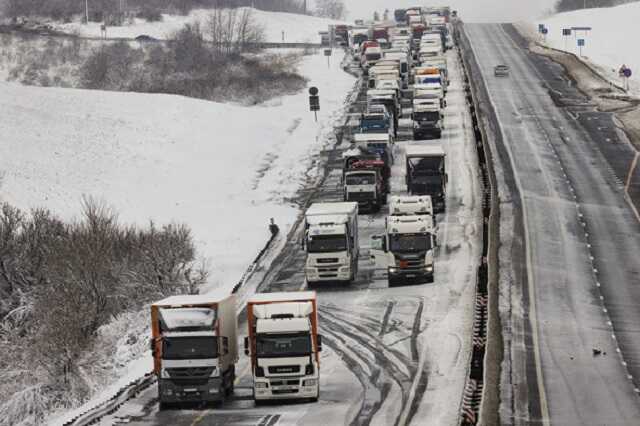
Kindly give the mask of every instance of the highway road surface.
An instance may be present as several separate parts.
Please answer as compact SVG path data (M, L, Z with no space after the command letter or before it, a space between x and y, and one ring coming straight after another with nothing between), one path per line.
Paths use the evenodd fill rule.
M380 213L360 215L360 267L356 282L351 285L317 286L321 332L324 344L321 360L320 402L299 404L279 403L255 407L251 391L252 380L247 357L242 353L236 370L239 374L234 399L216 408L191 407L158 411L156 385L152 386L110 416L103 419L102 424L117 422L139 425L219 425L361 424L384 425L405 424L428 425L457 424L469 363L477 271L481 254L481 191L477 167L478 161L471 119L462 84L461 69L457 53L449 50L448 56L451 81L445 113L445 129L441 140L420 143L442 144L446 152L449 181L447 196L447 212L437 217L439 250L436 259L434 283L388 288L385 272L375 269L369 257L370 235L383 233L386 208ZM301 231L300 226L290 237L283 250L257 289L263 292L304 290L304 254L300 248ZM326 164L328 174L319 188L310 188L301 195L300 204L310 193L313 201L342 201L341 174L341 153L350 146L346 142L324 153L320 162ZM396 161L392 171L392 193L407 193L404 178L404 145L410 142L408 129L404 128L404 141L396 143L394 150ZM350 111L358 114L364 109L364 87ZM240 320L239 327L242 337L246 334L246 321Z
M640 379L640 226L624 198L621 183L625 176L613 166L623 160L625 149L610 149L627 143L619 139L610 115L597 112L585 97L576 91L562 69L544 58L529 53L524 42L509 25L467 25L465 29L479 69L472 69L472 79L487 89L480 109L490 113L486 122L491 123L501 201L501 241L500 263L502 324L505 340L505 358L501 383L501 421L506 424L564 424L587 425L640 424L640 401L637 390ZM494 77L493 69L496 64L508 64L511 69L510 77Z

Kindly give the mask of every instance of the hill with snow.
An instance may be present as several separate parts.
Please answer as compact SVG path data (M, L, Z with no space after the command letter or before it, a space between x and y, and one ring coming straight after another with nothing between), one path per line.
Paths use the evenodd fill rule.
M630 80L630 89L640 96L640 49L635 45L640 36L640 27L637 22L640 17L640 1L615 7L588 9L558 14L547 19L535 22L536 28L538 23L544 24L548 29L547 44L554 48L578 54L576 38L585 38L585 43L582 53L588 61L597 66L601 72L611 79L619 83L618 70L623 63L635 73ZM589 33L582 32L577 35L573 34L566 38L562 36L562 29L573 27L592 27Z
M252 15L256 22L264 29L266 42L313 43L320 43L318 31L326 31L329 25L339 23L340 21L304 15L280 12L270 12L251 9ZM185 16L163 14L162 22L147 22L141 19L136 19L134 24L107 28L107 36L115 38L133 38L143 34L159 39L166 39L170 37L187 23L199 22L204 25L211 11L204 9L198 9ZM94 37L101 37L101 24L92 22L87 25L75 23L56 25L56 28L69 33L76 33L83 36Z
M268 221L272 216L285 233L298 215L298 208L290 200L302 185L313 160L333 132L332 122L342 113L345 98L355 80L340 69L339 52L328 70L326 58L320 54L304 57L299 70L322 94L318 124L308 110L307 91L275 99L264 105L246 107L210 102L170 95L109 92L23 86L11 83L0 83L0 128L3 134L0 149L0 199L21 208L46 207L65 218L79 216L82 195L94 196L116 209L122 222L146 224L152 219L157 225L174 221L187 224L192 230L198 250L208 261L211 272L210 287L232 287L268 239Z

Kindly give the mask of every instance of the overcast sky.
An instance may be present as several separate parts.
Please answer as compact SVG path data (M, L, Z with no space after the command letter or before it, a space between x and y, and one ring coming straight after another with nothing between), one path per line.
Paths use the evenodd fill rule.
M344 0L349 14L347 19L352 20L372 17L375 10L383 12L386 7L392 11L396 8L424 5L448 5L458 10L462 19L467 22L509 22L527 19L534 20L544 11L552 7L556 0L440 0L436 1L432 0L427 1L423 0Z

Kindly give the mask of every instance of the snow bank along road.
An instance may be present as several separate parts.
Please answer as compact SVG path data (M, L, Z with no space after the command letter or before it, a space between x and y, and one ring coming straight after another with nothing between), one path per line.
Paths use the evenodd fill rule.
M255 424L264 425L313 424L408 424L431 425L456 424L467 373L470 349L476 274L481 248L481 209L476 150L471 122L461 82L461 71L457 54L449 50L448 57L451 80L445 112L446 127L441 140L422 143L441 143L446 150L449 179L446 214L438 216L439 253L436 262L435 283L389 288L385 276L375 269L369 259L368 244L370 235L383 233L385 211L360 217L361 256L357 281L349 286L317 286L321 327L326 349L322 352L321 393L319 402L307 404L283 404L255 407L251 395L252 380L247 357L240 355L234 399L214 409L157 410L157 388L153 386L103 421L103 425L121 421L130 424L159 425L204 425ZM304 288L304 254L300 248L301 230L297 228L259 287L259 291L296 291ZM349 147L347 142L324 154L328 175L318 190L310 188L314 201L341 201L341 153ZM396 160L392 173L392 192L405 192L403 156L405 142L395 143ZM364 104L358 101L351 107L354 113L362 111ZM246 334L246 321L240 320L239 331ZM364 102L364 87L357 99Z
M528 53L511 26L489 25L464 25L480 72L475 79L486 87L485 112L493 115L502 211L501 288L503 299L501 308L505 345L505 359L501 383L501 420L507 424L637 424L640 414L638 391L640 376L640 227L624 199L615 165L624 151L613 148L626 143L619 139L610 116L596 112L575 93L560 68L548 60ZM506 78L494 78L493 68L497 63L511 66L511 75Z

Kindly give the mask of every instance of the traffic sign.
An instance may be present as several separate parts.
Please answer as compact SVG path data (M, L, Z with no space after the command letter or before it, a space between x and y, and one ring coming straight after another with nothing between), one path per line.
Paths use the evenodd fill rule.
M574 31L591 31L592 29L592 27L572 27L570 28Z
M324 52L324 56L331 56L332 54L332 50L330 49L325 49Z
M623 73L626 78L630 78L632 75L632 70L629 68L625 68L623 72Z
M544 27L546 28L542 28L542 31L541 31L543 35L547 35L548 33L548 28Z
M317 87L310 87L309 90L309 94L313 96L316 96L318 94L318 90Z
M581 47L585 46L585 39L577 39L577 44L580 48Z
M541 33L542 33L545 27L544 24L539 24L538 27L538 32Z
M570 36L572 31L570 28L566 28L562 30L562 35L565 36Z

